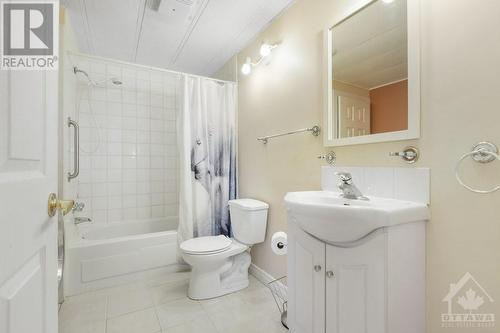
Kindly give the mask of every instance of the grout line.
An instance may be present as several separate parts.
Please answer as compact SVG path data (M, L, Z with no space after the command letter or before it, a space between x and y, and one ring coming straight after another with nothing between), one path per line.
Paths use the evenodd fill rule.
M106 333L108 329L107 324L108 326L108 315L109 299L109 295L106 295L105 310L105 333Z

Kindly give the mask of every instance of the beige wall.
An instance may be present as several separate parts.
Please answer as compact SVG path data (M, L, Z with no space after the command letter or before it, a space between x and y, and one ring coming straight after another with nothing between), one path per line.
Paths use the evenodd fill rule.
M500 31L500 2L496 0L482 0L480 7L477 0L422 0L422 139L413 141L333 148L338 155L338 165L406 166L400 159L388 157L389 152L398 150L409 144L418 145L423 155L417 165L432 168L432 221L428 224L427 241L427 332L494 332L494 329L441 329L440 314L446 310L446 304L441 302L448 290L449 284L456 281L468 270L476 277L497 302L480 309L492 311L500 318L500 217L498 213L500 204L500 192L488 195L475 195L460 187L454 179L453 170L456 160L478 140L490 140L500 145L500 115L498 97L500 90L500 44L498 38ZM319 189L321 162L315 157L330 149L323 148L321 139L305 134L275 139L264 145L256 141L256 136L320 124L322 116L322 30L330 22L341 17L355 2L351 0L300 0L278 19L238 56L240 63L248 56L257 57L260 40L282 41L269 63L256 68L250 76L239 78L239 175L241 196L255 197L271 203L267 242L253 248L253 262L277 277L286 274L286 258L272 255L269 248L269 239L273 232L287 228L283 197L287 191ZM499 163L487 166L465 163L471 180L483 185L500 183Z

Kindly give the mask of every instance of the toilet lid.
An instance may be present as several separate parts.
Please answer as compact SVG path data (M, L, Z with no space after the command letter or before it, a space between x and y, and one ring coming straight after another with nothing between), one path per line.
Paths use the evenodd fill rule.
M185 241L181 243L180 247L185 253L194 254L208 254L221 252L227 249L231 246L232 240L225 236L221 235L219 236L215 236L201 237L195 238Z

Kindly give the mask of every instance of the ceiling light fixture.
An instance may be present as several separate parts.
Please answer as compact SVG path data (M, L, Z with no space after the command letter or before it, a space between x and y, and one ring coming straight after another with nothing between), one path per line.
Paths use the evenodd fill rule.
M389 4L395 1L393 0L382 0L384 3Z
M246 60L241 69L242 74L247 75L249 75L250 74L252 70L252 66L251 59L250 57L247 57Z
M272 44L263 43L260 48L260 54L262 57L266 57L270 55L273 49L277 47L278 46L277 44L271 45Z

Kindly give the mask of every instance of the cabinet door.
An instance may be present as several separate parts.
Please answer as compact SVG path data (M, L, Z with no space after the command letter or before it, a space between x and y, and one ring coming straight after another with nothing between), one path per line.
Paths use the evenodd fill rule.
M351 248L342 248L326 245L326 333L386 333L386 234L380 234L359 246Z
M325 331L325 265L325 244L307 235L293 223L289 223L288 252L288 324L292 333L324 333Z

